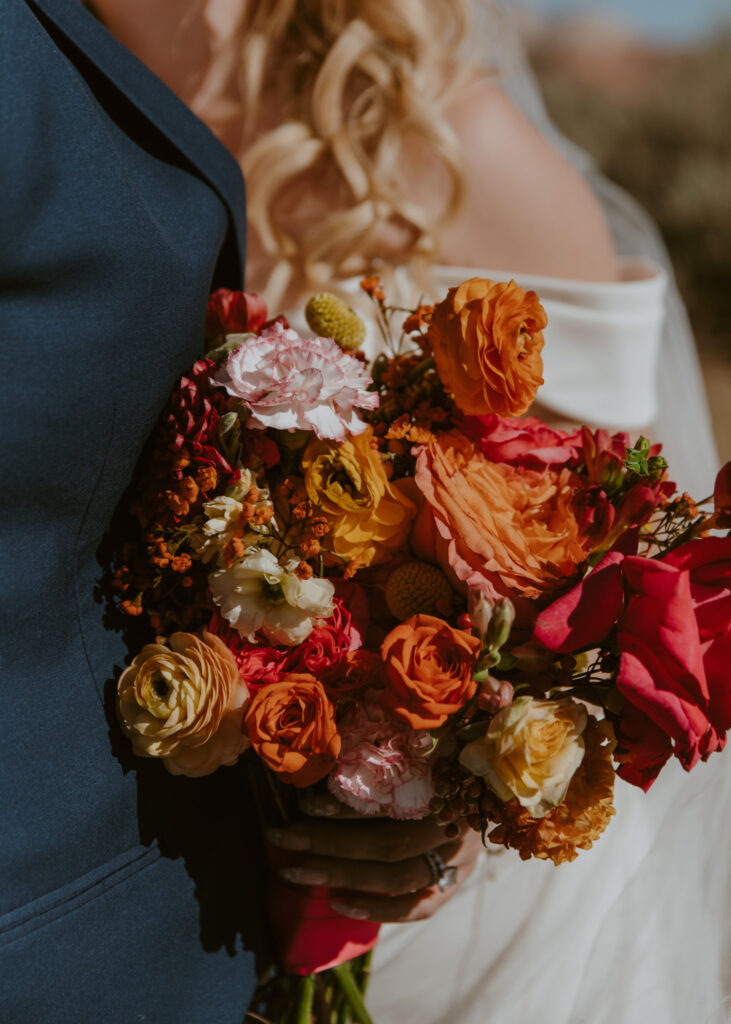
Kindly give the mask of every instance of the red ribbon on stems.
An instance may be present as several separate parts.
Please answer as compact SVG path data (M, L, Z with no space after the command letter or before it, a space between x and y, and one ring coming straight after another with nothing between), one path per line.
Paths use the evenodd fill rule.
M280 868L297 864L300 859L296 854L268 845L269 871L268 892L270 921L276 946L277 960L283 971L289 974L306 975L320 972L336 966L370 951L377 941L380 925L372 921L355 919L338 914L330 905L331 893L326 886L303 886L288 882L277 873Z

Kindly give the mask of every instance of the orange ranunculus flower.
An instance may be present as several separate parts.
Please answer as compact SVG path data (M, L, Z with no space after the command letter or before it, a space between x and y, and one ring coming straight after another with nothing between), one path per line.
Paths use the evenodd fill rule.
M411 545L418 557L438 562L457 586L481 586L494 593L516 598L536 599L569 578L588 555L588 542L581 536L571 503L579 481L570 471L547 468L541 471L488 461L462 434L446 433L419 452L414 479L426 500L412 532Z
M160 757L170 772L195 777L209 774L222 765L233 765L249 744L243 729L244 705L248 697L248 689L240 677L235 659L223 642L218 637L203 631L202 636L179 632L170 636L169 645L151 644L145 646L121 675L118 683L117 713L122 729L131 741L136 755Z
M397 486L388 481L378 449L372 446L372 431L370 426L363 434L348 437L344 442L313 440L306 449L302 461L308 498L329 523L331 530L323 544L347 562L357 558L362 566L387 560L406 540L416 507Z
M477 415L496 413L502 416L515 417L524 413L533 401L538 387L543 383L541 351L544 343L542 331L547 326L547 317L535 292L526 292L515 283L496 283L485 279L473 278L448 291L447 297L436 306L431 316L427 337L432 347L438 373L445 387L454 394L456 404L465 413Z
M583 735L585 750L583 761L574 774L563 801L543 817L535 818L516 799L503 804L498 797L488 796L489 804L488 817L499 825L488 834L491 841L518 850L521 859L527 860L533 857L552 860L555 865L575 859L580 849L589 849L606 828L614 814L613 795L615 773L612 762L614 739L606 722L599 722L590 717Z
M312 675L303 673L285 676L279 682L261 688L248 706L246 717L246 729L253 748L268 767L297 787L306 787L326 776L334 765L340 750L341 740L335 722L334 707L329 700L321 683Z
M441 619L421 614L412 617L392 630L382 643L381 654L386 667L387 685L379 700L414 729L433 729L444 723L448 716L456 712L474 695L477 685L473 678L473 669L480 647L480 641L468 633L451 627Z

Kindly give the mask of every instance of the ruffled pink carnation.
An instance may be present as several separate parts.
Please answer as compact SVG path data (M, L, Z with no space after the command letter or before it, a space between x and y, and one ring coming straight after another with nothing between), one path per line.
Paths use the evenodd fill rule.
M400 820L424 818L429 812L429 803L434 795L430 767L426 759L433 746L432 736L426 730L414 730L392 717L377 704L356 704L339 720L338 728L343 740L339 758L328 779L328 788L335 797L359 813L367 815L383 815Z
M282 677L295 673L309 673L318 677L338 663L344 660L347 654L361 647L362 638L343 602L335 598L333 615L316 624L306 639L296 646L275 646L264 643L251 643L244 638L217 614L213 616L209 629L221 638L232 653L237 663L241 677L253 692L265 685L279 682Z
M231 395L241 400L251 413L249 425L260 429L299 430L314 431L319 439L343 440L348 433L361 434L366 426L357 413L357 409L375 409L379 404L378 394L367 391L372 379L360 362L344 352L330 339L318 337L306 339L279 323L274 323L257 337L249 338L230 354L213 379Z

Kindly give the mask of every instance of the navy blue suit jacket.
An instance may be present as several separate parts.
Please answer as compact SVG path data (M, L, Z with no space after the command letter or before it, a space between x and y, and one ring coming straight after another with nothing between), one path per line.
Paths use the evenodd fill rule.
M113 721L114 679L128 652L105 616L98 552L145 441L177 377L200 355L207 295L214 286L241 287L244 252L244 192L239 167L201 123L149 72L108 34L76 0L3 0L0 29L0 406L3 466L0 478L1 646L0 1020L5 1024L130 1024L241 1024L254 986L254 960L248 949L257 928L252 898L259 869L249 836L254 832L238 767L199 781L170 777L158 762L133 760Z

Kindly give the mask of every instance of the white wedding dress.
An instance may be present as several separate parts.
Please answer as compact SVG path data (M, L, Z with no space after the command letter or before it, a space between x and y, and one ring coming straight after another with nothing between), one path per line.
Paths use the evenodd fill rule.
M376 950L368 1006L377 1024L699 1024L722 1024L731 1020L731 759L727 752L687 773L673 760L647 794L617 779L615 794L616 816L595 846L561 867L535 860L523 863L514 851L485 852L473 876L430 921L384 926ZM540 294L549 318L544 351L544 386L537 397L551 410L571 419L616 429L643 429L662 443L678 487L702 498L711 492L718 463L695 347L662 242L650 221L633 200L600 176L587 156L558 135L548 119L519 49L507 60L502 50L503 86L544 132L580 167L604 205L621 259L621 281L611 284L574 282L481 268L437 267L434 280L439 293L473 275L515 280Z
M494 848L483 856L473 876L432 920L416 924L384 926L374 957L374 973L368 1004L377 1024L528 1024L720 1024L731 1019L728 911L731 899L728 819L731 811L731 767L727 755L717 756L688 775L674 762L666 767L648 795L617 779L614 820L594 848L561 867L538 861L521 862L516 852ZM546 405L566 418L616 428L647 427L658 440L673 439L675 407L664 408L657 372L666 357L665 318L668 274L655 263L623 260L620 283L591 284L475 268L437 267L434 281L441 291L473 275L515 280L539 293L549 316L544 353L545 385L538 395ZM687 463L670 444L671 470L681 487L708 491L713 482L713 468L703 479L704 457ZM687 392L688 380L675 381L678 399ZM696 443L704 444L702 432L696 431Z
M646 795L618 779L615 792L616 816L595 846L559 868L542 861L521 862L516 852L494 847L483 855L474 874L431 920L412 924L384 926L374 956L374 971L367 1002L376 1024L721 1024L731 1020L731 756L726 752L686 774L674 760ZM641 430L662 443L674 481L700 499L711 492L718 463L697 357L686 317L661 240L651 222L633 200L600 176L589 157L555 132L518 47L503 44L498 55L503 87L541 129L581 169L605 208L620 257L620 281L599 284L524 275L514 270L445 266L433 268L436 298L470 276L511 279L538 292L549 316L543 360L545 383L537 398L564 419L637 433ZM397 272L390 301L413 304L420 298L407 278ZM356 280L342 285L362 312ZM378 336L372 329L365 344L370 357L378 352Z

